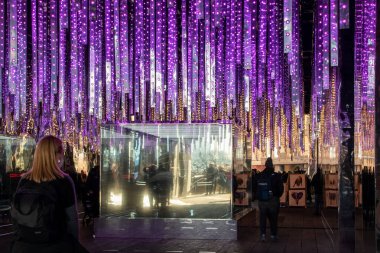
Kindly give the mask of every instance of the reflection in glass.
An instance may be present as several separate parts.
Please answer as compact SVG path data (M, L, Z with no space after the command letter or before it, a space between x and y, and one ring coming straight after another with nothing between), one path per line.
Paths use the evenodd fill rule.
M14 192L17 186L21 176L21 174L25 172L31 168L33 160L33 156L35 147L35 140L32 138L25 135L21 136L10 136L0 135L0 200L9 200Z
M132 217L198 218L228 219L232 217L231 210L231 189L232 151L232 130L231 125L212 124L128 124L117 126L102 126L101 161L101 216L118 215Z

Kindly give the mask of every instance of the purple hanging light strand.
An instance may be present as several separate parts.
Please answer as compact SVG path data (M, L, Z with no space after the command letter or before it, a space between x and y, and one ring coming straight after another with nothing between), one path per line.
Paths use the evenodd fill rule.
M276 13L276 21L277 19L276 26L277 42L275 46L276 53L275 58L275 107L279 107L280 112L284 107L283 90L283 71L284 71L283 67L284 43L283 45L284 38L283 25L284 9L284 5L280 2L276 2L276 7L278 10ZM281 119L282 118L278 117L279 123L279 129L281 129Z
M210 0L209 4L210 6L210 38L210 92L210 105L211 107L209 113L209 119L212 119L213 108L216 106L216 76L215 78L216 70L216 17L216 5L215 0Z
M251 57L251 63L250 86L251 94L252 112L252 116L253 124L255 124L255 121L257 117L257 108L256 104L258 95L257 82L258 81L257 74L257 52L258 30L258 12L257 10L258 4L256 0L254 0L253 2L252 0L251 13L252 13L251 20L251 53L250 51Z
M330 62L331 66L338 66L338 27L339 23L338 12L338 2L340 1L334 0L330 0L330 53Z
M340 0L339 3L339 28L341 29L345 29L349 28L349 0Z
M142 103L144 115L144 122L147 120L151 120L151 108L150 75L151 74L150 67L150 30L151 32L150 25L150 1L144 0L143 3L143 57L142 62L143 60L144 80L144 91L145 95L142 99Z
M89 25L88 23L89 31L89 41L88 41L90 53L89 51L89 76L88 99L88 111L89 115L93 116L95 112L95 91L100 92L95 88L96 76L95 62L96 60L96 44L95 46L96 40L95 36L96 22L96 4L95 0L90 0L89 3L89 14L88 19Z
M82 6L77 2L77 14L78 20L77 18L78 23L77 28L78 26L78 41L77 48L78 52L77 67L78 69L77 74L78 72L77 80L78 84L77 89L77 97L78 95L77 104L77 113L82 114L86 112L85 106L85 93L86 89L84 84L86 79L85 77L86 73L85 68L85 44L88 40L83 38L84 34L88 35L86 30L85 34L81 29L87 29L87 25L84 22L84 13L83 15L84 10L83 8L86 0L83 0ZM81 121L80 129L82 134L83 134L85 130L83 125Z
M323 91L325 94L325 90L329 89L330 85L329 79L330 73L329 74L330 66L330 43L329 45L330 30L329 21L330 23L329 10L329 0L323 0L323 11L322 9L323 17L323 29L322 27L323 33L322 37L323 39L322 43L323 51Z
M181 52L181 56L182 66L181 64L182 72L182 78L183 106L184 108L188 108L188 32L189 34L187 20L188 18L187 13L187 9L188 5L186 0L182 0L181 3L181 46L182 50Z
M229 63L228 65L227 78L227 112L228 116L232 117L232 111L236 106L236 88L235 90L236 84L236 0L232 0L231 2L227 4L229 10L229 14L227 17L227 26L228 26L227 30L228 46L227 55L227 59Z
M122 103L124 118L130 113L127 110L127 94L130 93L130 86L129 82L130 78L129 69L129 49L128 51L129 43L129 35L128 22L129 24L128 15L129 11L128 10L128 0L121 0L120 3L120 57L121 61L120 66L121 70L120 71L120 80L122 88ZM153 2L153 6L155 1L150 1ZM151 14L152 16L152 11Z
M9 35L9 40L8 47L9 53L8 88L10 99L14 98L10 102L10 111L14 111L14 118L17 122L19 119L19 92L18 75L17 61L18 55L18 51L17 38L18 40L17 31L17 0L11 0L9 4L9 23L8 27Z
M200 96L200 114L197 118L203 122L205 122L205 107L206 103L205 98L205 25L204 12L202 12L202 19L199 19L198 24L199 22L199 33L198 62L199 60L198 67L198 74L199 78L198 87L198 93ZM203 0L201 6L202 7L204 6ZM202 10L205 8L201 8Z
M70 53L71 57L70 62L70 85L71 89L70 94L71 107L70 114L73 119L76 115L77 110L78 92L78 26L77 3L76 5L73 0L70 5L70 28L71 44Z
M191 43L192 49L191 51L192 55L191 68L192 74L191 79L191 92L192 118L196 119L197 116L198 118L197 109L197 102L196 95L198 91L198 84L199 82L198 77L199 75L198 70L199 60L198 56L199 34L199 23L197 18L197 14L196 10L197 6L197 1L194 1L192 7L193 12L192 13L192 38Z
M361 92L362 100L361 109L363 109L363 106L367 104L368 81L368 68L369 52L369 48L370 48L369 44L374 44L370 42L369 29L366 28L370 26L370 23L374 23L372 17L370 20L367 18L369 14L368 10L369 8L369 1L371 0L364 0L363 3L363 28L362 32L363 36L362 47L362 54L361 63L362 69L361 67L362 72L361 77L362 77L361 84Z
M26 114L26 58L26 45L27 40L26 33L26 1L19 0L18 3L17 23L18 37L17 41L18 43L18 66L19 88L19 92L20 100L19 100L21 107L20 112L24 117Z
M205 0L204 4L205 8L205 72L205 101L209 101L210 103L211 97L211 45L211 1L209 0ZM209 112L206 113L208 113L207 117L210 118L210 116Z
M267 42L266 44L267 36L267 0L262 0L259 4L258 34L258 99L262 98L263 96L264 88L266 84L265 73L265 67L267 63L266 61L267 57L266 55L267 49ZM265 115L260 115L263 116Z
M136 47L135 56L135 112L142 116L144 115L143 100L144 95L145 97L144 86L144 80L143 57L143 0L136 0L135 3L135 16L136 14L135 23L135 42L136 40L135 49Z
M156 1L152 0L148 2L150 3L149 7L149 23L150 21L149 42L150 47L149 50L149 56L150 76L150 103L149 103L152 109L156 106L155 100L156 88ZM155 119L150 119L153 120Z
M293 34L292 35L292 49L291 54L292 60L291 64L292 64L291 70L292 78L292 100L295 111L295 116L300 120L302 120L300 116L301 110L300 105L301 97L300 90L300 86L302 86L300 75L300 59L299 36L299 0L293 0L293 6L292 10L293 14L292 23L293 28L292 29ZM293 126L296 127L298 126Z
M120 20L119 1L114 1L113 5L114 19L114 27L113 25L114 33L113 37L114 45L114 68L115 76L114 74L115 79L115 83L116 91L120 93L122 91L121 78L121 71L120 44Z
M375 70L376 48L376 42L377 44L376 35L376 23L373 19L376 15L377 2L374 0L369 0L368 5L368 15L365 16L368 20L368 26L366 26L366 31L368 34L368 71L367 104L369 113L373 114L375 110ZM373 142L372 143L373 146Z
M55 104L54 103L54 95L57 94L58 80L57 81L58 75L58 47L58 17L57 4L56 0L50 0L50 12L49 10L50 17L50 21L51 51L51 100L50 109L54 109Z
M104 0L97 2L96 12L96 16L95 41L95 72L95 109L94 107L96 117L102 122L104 113L105 101L103 101L104 92L103 92L105 85L105 79L104 72L105 62L103 54L104 50L104 42L103 44L104 33L103 29L105 24L104 13Z
M43 30L43 54L42 52L43 58L43 74L42 78L43 88L42 92L43 94L42 104L43 106L43 125L41 129L45 130L49 128L49 123L51 119L50 109L51 87L51 67L50 63L51 59L51 53L50 49L51 43L50 36L48 36L48 26L50 26L50 16L48 10L49 10L48 1L44 1L43 4L43 22L42 26Z
M4 1L0 1L0 68L4 68L4 55L5 37L4 31L5 27L5 16L4 18L5 10L5 6ZM0 92L0 96L1 98L1 94ZM2 77L0 78L1 80L2 78Z
M322 80L323 72L323 19L324 21L323 14L323 0L318 0L316 3L317 9L316 14L317 12L316 18L317 22L315 28L316 29L315 34L316 43L315 44L315 72L314 76L315 82L313 86L315 89L315 102L317 109L316 122L319 122L320 118L319 116L321 112L322 108L322 100L323 78Z
M167 13L168 15L168 9L167 2L168 1L164 0L161 5L163 14L162 17L162 36L161 40L162 48L162 63L161 61L162 67L162 90L163 90L161 99L162 99L163 110L162 112L163 116L167 116L163 118L164 120L168 120L167 115L168 117L169 115L165 113L169 113L167 109L168 103L167 97L168 81L168 72L167 74L168 68L168 18Z
M268 41L267 66L267 72L266 76L267 80L266 79L267 85L267 96L268 100L271 105L274 104L274 97L273 86L275 78L275 67L274 63L275 55L275 45L277 44L276 37L276 26L275 24L276 20L275 16L276 12L275 7L275 1L273 0L268 0L268 33L267 37Z
M168 3L168 97L168 101L171 101L172 108L171 108L173 115L177 114L176 110L177 106L177 74L178 76L177 69L177 33L178 35L177 28L177 22L176 18L177 6L175 0L169 0Z
M66 98L65 94L66 72L66 30L68 27L68 0L64 0L60 2L59 17L60 15L59 22L59 64L58 68L59 74L59 108L61 113L61 117L62 121L65 121L65 113L66 109L65 104ZM36 48L35 49L36 38L34 34L36 33L36 21L33 21L32 26L32 33L33 49L34 47L33 54L33 71L36 66L35 60ZM37 104L35 93L37 88L37 84L33 77L33 102L35 108ZM36 18L36 12L32 10L32 21ZM32 0L32 8L33 10L33 2L37 0Z
M111 101L112 93L112 42L112 38L111 9L111 1L109 0L105 0L105 13L104 11L105 19L104 27L105 39L105 81L106 101L104 101L105 105L105 109L106 121L111 121L112 117L112 99Z
M250 75L252 66L251 61L252 61L251 56L251 51L252 26L252 22L250 4L251 6L250 1L246 0L244 2L244 9L243 16L244 14L243 33L243 66L245 74L244 75L244 97L245 99L244 104L245 112L249 112L250 110L250 100L251 96L250 83Z
M157 26L156 33L156 42L155 46L156 54L156 74L155 72L156 78L156 110L157 118L159 118L159 115L163 114L163 109L164 102L162 98L162 94L164 91L163 86L162 59L162 34L163 12L163 8L164 2L161 0L156 0L156 28Z
M225 79L225 57L224 53L225 47L225 31L224 33L225 28L224 23L221 22L219 26L216 27L217 48L216 55L216 88L219 113L219 114L223 114L224 103L225 99L226 99L224 95Z
M80 19L81 25L81 31L80 29L81 35L81 42L83 45L87 45L88 43L89 22L89 16L88 18L89 12L88 8L90 0L82 0L80 11L81 15L80 14L81 20Z
M363 48L363 33L364 27L363 29L364 22L363 24L364 18L364 5L362 1L356 1L355 4L355 60L354 77L355 75L354 88L355 99L354 104L354 115L355 121L360 122L361 120L362 98L362 68Z

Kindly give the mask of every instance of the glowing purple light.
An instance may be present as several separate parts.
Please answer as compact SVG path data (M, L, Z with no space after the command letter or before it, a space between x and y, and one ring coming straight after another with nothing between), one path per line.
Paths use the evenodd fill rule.
M299 40L299 1L253 0L236 0L228 1L200 0L192 1L156 0L152 1L140 0L133 1L123 0L31 0L31 38L26 35L25 2L17 0L6 0L6 4L12 13L4 16L5 4L0 1L0 72L7 79L1 78L1 97L8 112L23 120L23 113L40 125L41 116L44 126L40 130L40 135L48 128L55 112L63 136L87 135L95 138L98 124L106 122L122 122L130 120L133 114L136 121L158 121L175 120L198 121L229 120L236 116L244 127L252 131L254 149L265 151L269 142L271 147L302 145L301 138L292 135L302 131L303 90ZM320 86L326 78L326 48L329 53L339 51L337 47L331 47L328 41L339 39L327 31L329 27L324 24L326 17L322 15L318 20L318 40L316 56L315 78ZM25 47L29 39L31 43L31 59L27 58ZM323 3L317 2L323 12L330 11ZM322 86L318 87L318 98L322 99ZM287 135L275 143L275 135ZM336 64L338 59L331 59L330 64ZM340 18L332 13L330 18ZM276 126L279 133L273 133ZM10 33L4 34L6 27Z

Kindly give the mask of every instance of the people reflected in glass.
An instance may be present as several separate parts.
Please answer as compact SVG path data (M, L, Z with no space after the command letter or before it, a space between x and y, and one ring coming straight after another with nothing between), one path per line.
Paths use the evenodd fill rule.
M206 195L216 194L215 193L216 187L216 183L217 175L218 171L214 163L210 163L206 170L206 181L207 179Z
M148 181L148 184L151 189L153 197L154 205L155 208L162 207L167 207L170 203L170 196L173 186L173 176L170 171L169 154L165 154L159 158L160 160L158 168L156 172Z
M154 184L155 186L154 181L151 181L151 180L157 173L157 166L154 164L149 165L151 166L146 167L143 169L144 173L144 181L146 182L148 194L149 203L151 208L154 206Z
M217 176L217 184L219 187L219 194L224 193L229 193L230 185L231 182L229 180L227 175L228 173L224 170L225 169L221 166L218 167Z

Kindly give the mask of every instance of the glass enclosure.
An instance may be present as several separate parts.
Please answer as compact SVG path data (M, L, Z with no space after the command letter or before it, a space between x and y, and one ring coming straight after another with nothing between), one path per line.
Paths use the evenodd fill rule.
M32 138L27 136L8 136L0 135L0 200L9 199L15 190L19 181L21 174L31 168L36 141Z
M228 124L124 124L116 126L111 124L102 127L101 136L101 216L120 216L132 218L147 217L205 219L232 219L232 201L231 197L233 158L233 145L232 126Z

